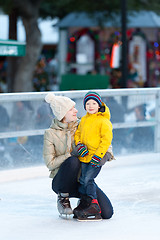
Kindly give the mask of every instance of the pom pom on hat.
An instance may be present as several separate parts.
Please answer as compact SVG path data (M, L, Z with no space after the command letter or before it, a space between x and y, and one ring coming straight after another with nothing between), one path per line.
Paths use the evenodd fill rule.
M75 102L69 98L64 96L56 96L52 93L48 93L45 97L45 101L50 104L51 110L52 108L53 113L58 120L61 121L69 110L73 107L75 106Z
M48 103L51 103L51 101L54 101L55 97L56 96L52 93L48 93L45 97L45 101Z

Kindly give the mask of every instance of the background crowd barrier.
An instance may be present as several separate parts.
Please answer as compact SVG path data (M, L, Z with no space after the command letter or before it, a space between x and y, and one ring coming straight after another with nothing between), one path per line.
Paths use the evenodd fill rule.
M31 93L16 93L0 94L0 169L29 166L43 163L42 150L43 152L43 136L45 129L50 126L52 118L54 117L48 104L43 99L48 92L33 92ZM118 89L96 90L101 96L104 103L109 107L111 114L111 119L113 126L113 139L112 143L115 156L121 155L121 156L130 154L152 152L160 152L160 88L138 88L134 89ZM64 91L54 92L55 95L61 95L71 97L76 103L76 107L78 111L78 117L82 117L85 113L83 105L83 97L89 91L83 90L81 91Z

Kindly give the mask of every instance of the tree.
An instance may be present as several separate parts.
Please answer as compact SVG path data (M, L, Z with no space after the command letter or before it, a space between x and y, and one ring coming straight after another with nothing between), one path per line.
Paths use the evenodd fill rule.
M26 34L26 56L19 59L17 65L17 69L15 72L15 76L13 92L17 92L32 91L32 79L35 65L40 54L42 47L41 38L41 34L37 22L39 17L45 18L49 16L53 18L57 17L60 19L66 15L71 12L78 11L85 11L92 15L92 13L99 11L100 12L105 12L104 17L111 17L112 12L117 13L120 11L120 0L113 0L112 2L108 0L70 0L57 0L59 1L51 0L5 0L0 0L0 5L4 11L8 14L10 14L16 11L17 17L21 17L25 28ZM135 10L137 11L141 9L152 10L158 13L160 9L160 4L159 0L154 0L151 5L150 0L127 0L127 6L128 10ZM101 23L104 19L100 19Z
M41 36L40 29L39 31L37 20L38 22L40 3L41 5L42 0L16 0L10 1L12 0L6 0L4 4L0 3L4 10L9 14L13 12L13 10L16 11L17 15L21 17L22 19L26 34L26 56L22 57L18 59L17 68L15 72L15 75L13 92L21 92L25 91L25 92L33 90L32 85L32 79L35 66L35 65L42 49Z
M33 74L38 57L40 54L42 47L41 38L41 34L37 23L39 15L39 8L42 1L43 0L15 0L15 6L19 14L22 18L22 19L26 34L26 56L22 58L19 64L15 77L15 87L14 91L16 92L27 91L32 91L32 80Z
M15 75L18 63L18 57L14 57L10 56L11 57L7 57L7 82L8 92L12 92L13 90ZM16 10L13 9L9 15L9 39L17 40L17 14Z
M60 0L56 1L52 0L47 0L43 1L40 7L40 14L45 17L48 16L62 18L68 14L75 11L80 12L78 11L83 11L87 12L91 14L95 12L104 12L106 16L107 17L111 17L112 13L119 13L120 9L120 0L115 0L111 1L107 0L77 0ZM137 11L142 10L148 10L153 11L159 14L160 10L160 1L156 0L152 1L152 5L150 1L151 0L127 0L127 9L129 10L133 10Z

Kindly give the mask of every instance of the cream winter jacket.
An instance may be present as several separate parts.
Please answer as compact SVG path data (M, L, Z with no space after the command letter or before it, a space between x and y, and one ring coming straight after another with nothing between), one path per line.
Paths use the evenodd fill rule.
M67 158L71 156L71 153L74 146L74 135L78 125L78 122L64 123L61 122L56 119L53 119L52 123L49 129L46 130L44 134L43 156L46 165L51 172L50 175L51 178L54 178L58 171L60 166Z

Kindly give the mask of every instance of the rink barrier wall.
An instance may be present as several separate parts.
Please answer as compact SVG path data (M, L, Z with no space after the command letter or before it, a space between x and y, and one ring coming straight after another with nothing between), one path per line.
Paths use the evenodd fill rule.
M113 123L113 128L116 129L126 128L133 127L131 128L138 127L151 126L155 127L154 133L155 139L154 151L156 152L160 152L160 88L136 88L134 89L116 89L98 90L94 90L97 92L103 97L129 97L133 96L135 99L138 98L140 99L144 97L146 98L148 96L152 96L153 100L155 103L155 118L151 121L132 122ZM28 92L26 93L6 93L0 94L0 104L3 105L3 103L9 102L24 101L44 101L44 98L48 92ZM46 129L32 129L34 130L13 131L9 132L1 131L0 134L0 139L7 138L26 136L30 136L43 135L45 130ZM78 91L57 91L53 93L56 95L66 96L74 99L83 99L84 95L89 91L87 90L80 90L82 91L76 90ZM140 102L141 104L141 99Z

